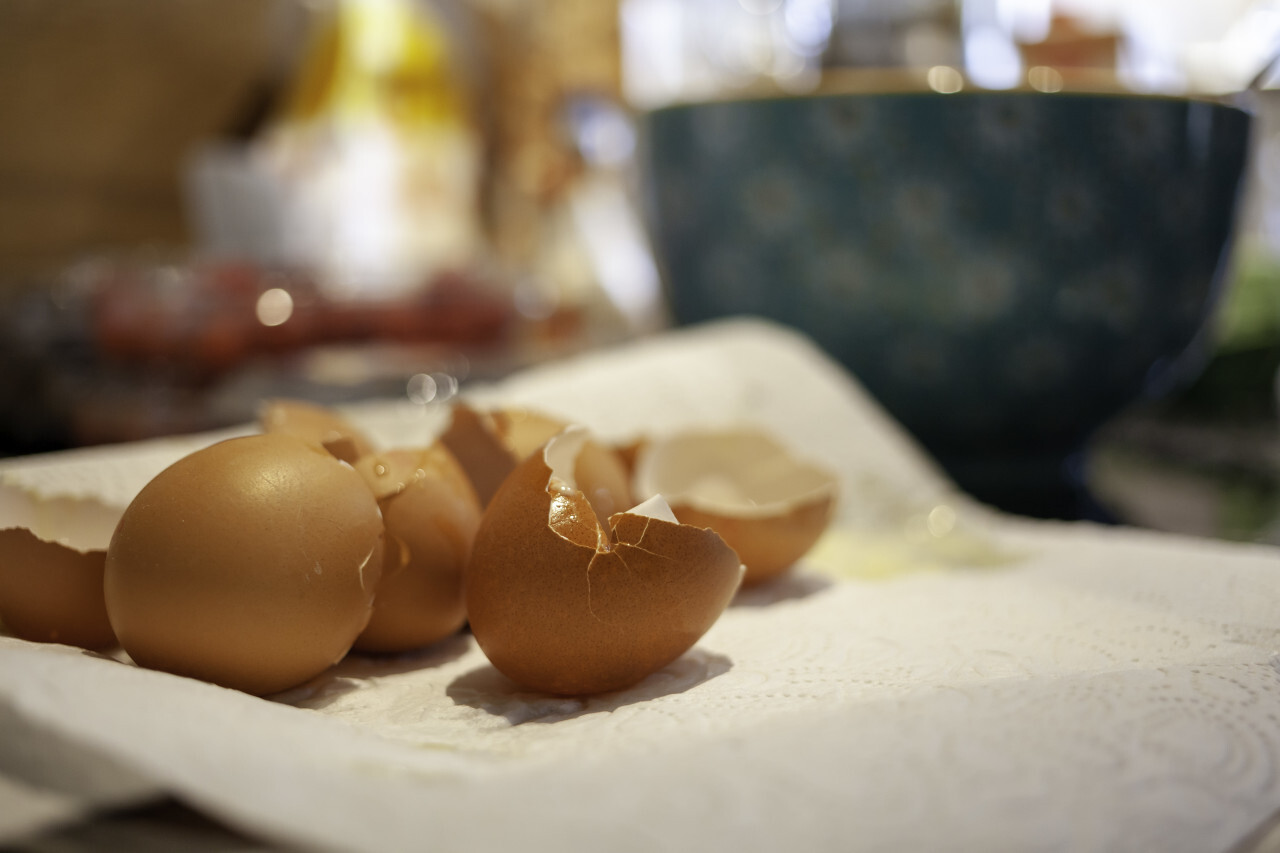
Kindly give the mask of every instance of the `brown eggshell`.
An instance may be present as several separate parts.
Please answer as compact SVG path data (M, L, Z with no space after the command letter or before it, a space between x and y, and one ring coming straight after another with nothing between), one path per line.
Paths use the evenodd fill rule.
M568 426L567 422L536 411L515 407L509 407L493 411L495 423L504 442L518 460L522 460L542 448L548 440Z
M372 619L356 640L355 648L363 651L398 652L427 646L457 632L467 619L461 582L481 515L479 500L459 464L441 443L422 449L397 449L363 457L355 466L379 499L388 537L400 547L388 550L398 564L385 574L375 597Z
M460 464L470 481L482 506L487 506L503 481L515 467L518 460L514 453L506 444L492 413L480 411L462 403L454 403L450 424L441 436L440 441Z
M266 401L259 413L259 425L264 432L288 434L323 447L337 458L350 463L373 451L372 443L360 430L332 409L300 400L284 399Z
M633 477L638 458L648 441L642 437L612 445L613 450L621 461L629 479Z
M105 552L101 550L81 552L58 543L42 540L26 529L17 527L0 530L0 621L17 637L31 641L62 643L89 649L102 649L115 646L116 640L107 616L103 590Z
M263 434L225 440L184 457L149 481L125 511L109 544L104 568L107 612L121 645L139 665L206 680L254 694L275 692L304 682L343 657L369 620L382 566L382 520L376 500L354 469L311 444L284 434Z
M514 407L481 411L460 403L454 406L452 423L440 440L455 456L471 480L483 506L487 506L503 481L520 462L542 448L546 442L570 425L566 422L537 411ZM599 517L604 518L633 505L629 468L617 450L589 438L582 450L575 474L579 487L586 493Z
M736 554L713 532L631 512L613 514L605 528L599 524L588 500L558 459L577 454L585 435L574 427L549 442L544 452L529 457L508 477L483 516L465 581L467 607L472 632L491 663L506 676L529 688L554 694L581 695L620 689L634 684L683 654L710 628L735 594L743 572Z
M782 574L810 550L831 522L838 486L835 476L820 467L798 460L769 435L751 429L727 429L685 433L651 441L642 446L636 461L633 486L637 497L662 493L675 515L683 523L715 529L739 555L747 568L743 586L756 585Z
M597 518L606 519L617 513L631 508L634 504L627 468L622 460L614 450L596 441L589 439L581 447L573 473L577 488L584 493L592 507Z

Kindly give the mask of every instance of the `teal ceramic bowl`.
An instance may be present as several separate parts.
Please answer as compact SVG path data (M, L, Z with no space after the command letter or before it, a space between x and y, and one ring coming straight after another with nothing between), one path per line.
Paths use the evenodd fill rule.
M1210 101L1137 95L967 91L793 96L676 105L642 116L640 161L646 213L672 316L681 325L742 313L768 317L804 331L845 365L966 489L991 503L1032 514L1070 516L1060 474L1097 428L1124 407L1183 373L1212 315L1224 277L1248 150L1251 117L1241 109Z

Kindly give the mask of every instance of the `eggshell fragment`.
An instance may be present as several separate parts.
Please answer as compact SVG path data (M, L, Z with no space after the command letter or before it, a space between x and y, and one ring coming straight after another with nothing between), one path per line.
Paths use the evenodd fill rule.
M452 408L452 416L449 424L439 440L455 457L466 473L482 506L487 505L505 478L515 467L518 460L502 436L502 430L493 413L475 409L462 403L456 403Z
M474 491L460 465L441 443L421 449L398 449L365 456L355 466L378 498L387 532L391 566L385 572L375 598L372 619L354 643L362 651L395 652L425 647L457 632L466 621L462 579L482 511Z
M306 681L343 657L368 622L382 567L382 520L376 500L353 467L288 434L260 434L225 440L182 458L150 480L124 512L107 550L104 585L108 615L121 644L137 664L205 680L258 695L278 691Z
M116 642L107 614L103 590L105 550L82 552L58 543L42 540L25 528L14 527L0 530L0 622L17 637L31 641L63 643L89 649L101 649L114 646Z
M487 506L503 481L520 462L539 450L553 437L570 425L566 422L536 411L516 407L481 411L460 403L453 408L453 420L440 440L458 460L472 482L483 505ZM615 449L589 438L583 446L575 475L579 486L589 498L599 517L605 518L633 504L628 466L622 456Z
M727 429L684 433L646 442L640 449L635 462L633 487L637 496L663 493L681 523L714 528L739 555L746 566L745 586L762 583L786 571L814 545L831 521L838 489L837 477L820 467L798 460L771 436L751 429Z
M565 429L570 423L536 411L522 408L510 407L497 410L492 413L505 443L512 451L516 459L521 461L542 448L548 440Z
M737 556L714 532L677 523L662 503L613 515L602 525L574 478L577 459L586 441L586 432L572 427L549 441L543 452L529 457L507 478L483 516L464 584L472 633L494 667L525 687L556 694L583 695L619 689L632 685L683 654L710 628L735 594L743 572Z
M323 447L337 458L350 463L373 451L372 443L360 430L332 409L304 401L288 399L276 399L265 402L259 413L259 423L264 432L288 434Z
M629 480L633 478L634 472L638 457L648 441L643 438L635 438L624 442L612 444L612 448L621 461Z

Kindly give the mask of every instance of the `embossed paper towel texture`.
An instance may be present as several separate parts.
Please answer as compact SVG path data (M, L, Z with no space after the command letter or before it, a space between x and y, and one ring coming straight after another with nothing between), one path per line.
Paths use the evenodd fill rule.
M692 652L630 691L581 701L524 694L492 670L466 636L394 661L353 656L329 674L271 702L56 647L0 639L0 694L18 735L65 748L70 743L249 832L272 840L345 849L653 849L660 847L730 849L1225 850L1280 803L1280 682L1273 664L1280 593L1276 552L1084 526L1027 523L996 517L953 496L947 484L849 380L801 339L770 325L738 321L671 335L631 348L526 374L478 396L533 404L582 420L610 437L742 418L770 427L838 470L845 485L835 549L785 582L743 595ZM914 515L944 502L1003 559L967 565L953 553L873 580L840 569L870 543L918 555L906 538ZM352 411L386 443L414 441L439 425L390 404Z

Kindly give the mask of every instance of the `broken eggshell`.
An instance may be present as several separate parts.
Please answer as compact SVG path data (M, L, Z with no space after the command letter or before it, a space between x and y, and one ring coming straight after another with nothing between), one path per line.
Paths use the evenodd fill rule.
M440 442L452 453L464 470L472 485L482 506L487 505L505 478L516 466L518 459L503 437L503 430L495 413L477 409L460 402L452 405L450 423L440 437Z
M62 643L93 650L110 648L117 643L107 615L103 590L105 550L80 551L59 543L43 540L26 528L14 527L0 530L0 621L15 636L28 641Z
M502 483L521 462L539 450L553 437L569 426L567 422L537 411L515 407L481 410L457 402L454 406L451 423L440 440L458 460L470 479L483 506L487 506ZM599 517L604 518L633 505L628 467L622 456L614 449L590 438L582 446L576 472L577 484L589 498Z
M343 657L369 620L383 562L383 523L377 502L355 469L314 445L288 435L269 433L224 440L182 458L150 480L124 512L106 552L104 587L108 615L122 647L139 665L201 679L257 695L290 688L316 675Z
M678 523L660 499L608 517L604 525L577 484L579 458L587 441L586 431L571 426L519 465L505 481L482 518L464 585L472 633L494 667L524 687L555 694L584 695L626 688L663 667L692 647L719 617L739 587L743 571L737 556L714 532Z
M259 412L259 426L264 432L288 434L321 447L340 460L353 464L357 459L373 451L372 443L358 428L332 409L305 401L281 398L265 401Z
M472 486L455 458L438 442L424 449L397 449L363 456L355 466L379 501L387 534L387 564L375 598L372 617L354 644L359 651L398 652L424 647L456 633L466 621L462 580L482 511Z
M746 567L745 586L758 584L780 575L809 551L826 529L833 515L838 488L836 476L819 467L798 459L770 435L747 427L682 433L646 442L639 450L634 467L633 490L637 497L662 493L681 523L713 528L738 553Z

